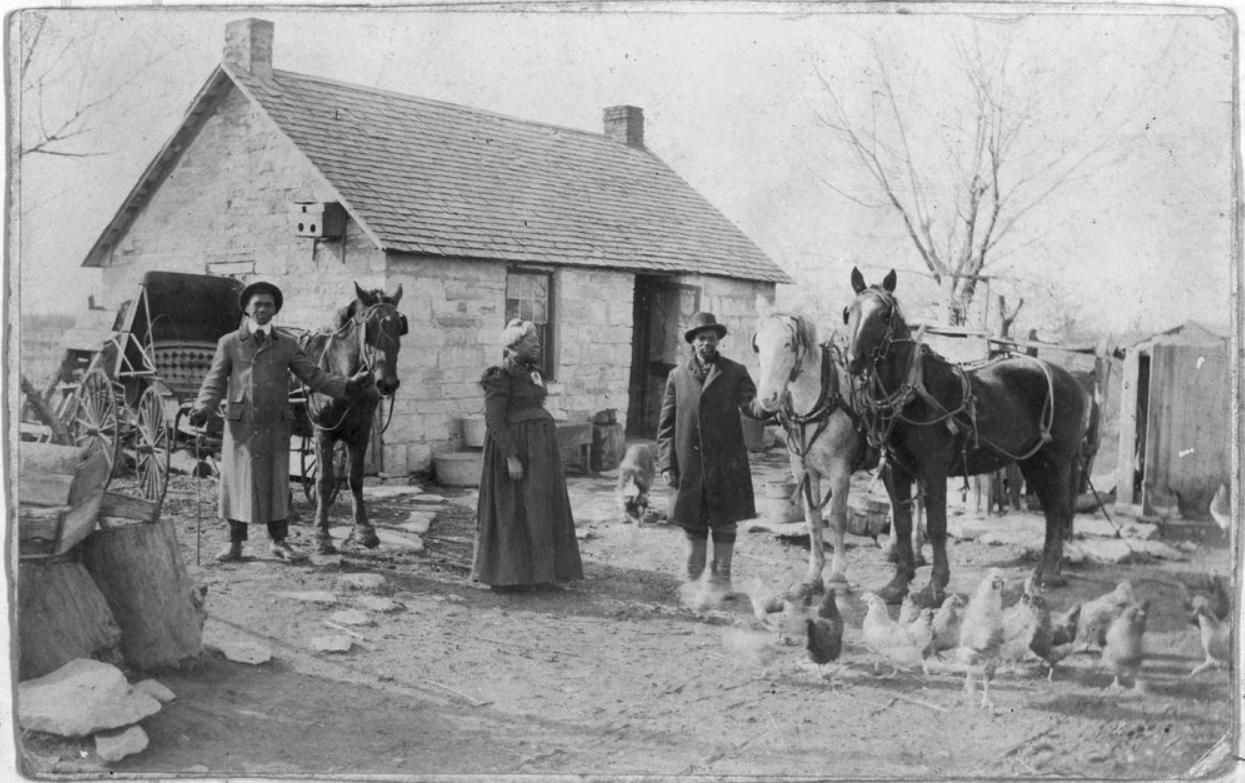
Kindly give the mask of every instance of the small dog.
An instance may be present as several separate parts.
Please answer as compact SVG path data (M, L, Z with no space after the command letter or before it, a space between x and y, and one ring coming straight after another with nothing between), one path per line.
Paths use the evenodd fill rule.
M637 444L628 448L619 467L617 491L618 500L625 513L627 520L640 524L649 520L651 513L649 507L649 493L652 487L655 471L655 460L648 445Z

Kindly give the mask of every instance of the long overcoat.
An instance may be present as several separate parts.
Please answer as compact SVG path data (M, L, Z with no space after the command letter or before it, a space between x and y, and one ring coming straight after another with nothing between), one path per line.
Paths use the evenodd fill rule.
M336 397L345 397L346 378L323 371L306 356L294 337L277 329L260 345L246 324L221 338L194 407L213 412L223 398L226 402L219 496L219 517L246 523L265 523L288 518L289 448L294 416L289 400L289 372L293 374L314 391Z
M692 358L674 368L668 377L657 431L659 471L674 469L680 478L670 516L672 523L699 527L709 522L731 522L754 517L756 513L750 470L740 414L755 418L765 417L756 402L756 389L746 367L719 355L702 382L695 373L696 359Z

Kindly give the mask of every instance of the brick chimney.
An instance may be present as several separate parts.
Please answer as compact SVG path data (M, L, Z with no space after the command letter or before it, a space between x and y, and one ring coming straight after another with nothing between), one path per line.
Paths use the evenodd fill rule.
M274 26L272 22L256 18L247 18L227 23L223 56L223 62L238 70L262 78L272 77L272 49L274 33Z
M641 108L627 105L621 105L604 108L604 133L608 138L635 148L644 149L644 125L643 112Z

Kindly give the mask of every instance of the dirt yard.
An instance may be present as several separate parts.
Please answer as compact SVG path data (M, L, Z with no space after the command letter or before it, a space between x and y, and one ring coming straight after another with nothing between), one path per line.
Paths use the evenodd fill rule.
M1110 675L1094 653L1069 657L1048 683L1043 672L1004 670L993 686L994 712L963 696L963 675L949 664L929 674L894 668L861 645L862 592L885 584L891 571L873 540L848 536L852 592L842 603L847 621L843 656L824 670L808 661L802 645L783 646L767 668L733 655L722 645L723 630L753 622L747 598L701 615L680 606L676 590L683 557L681 531L664 525L635 527L614 511L611 477L571 477L586 579L552 591L498 595L469 581L474 494L427 485L422 495L372 495L368 505L375 524L391 530L419 507L435 511L424 554L412 554L393 545L295 566L260 557L228 566L210 563L224 530L205 518L200 567L196 566L195 485L189 477L175 475L166 503L194 577L209 587L206 644L252 640L272 649L273 661L257 666L232 662L211 648L198 672L158 677L178 698L143 724L151 739L147 750L108 767L114 775L282 776L404 775L525 773L543 779L559 774L858 778L1017 777L1174 778L1188 771L1234 724L1233 685L1226 670L1185 677L1204 656L1174 587L1178 574L1230 573L1226 539L1210 520L1168 523L1162 540L1181 546L1185 560L1069 566L1070 585L1048 596L1055 612L1109 591L1124 578L1151 604L1146 636L1145 693L1109 693ZM806 564L807 540L786 540L740 527L735 583L742 588L754 574L777 589L797 582ZM325 622L366 593L342 587L341 576L379 573L385 584L369 593L398 601L401 611L370 614L374 625L353 627L354 647L347 653L314 652L312 638L341 632ZM988 566L999 566L1017 586L1032 565L1015 546L952 542L952 591L968 594ZM28 734L25 743L39 769L100 771L88 744L73 747ZM781 479L786 457L780 448L754 457L756 486ZM314 604L278 594L334 590L336 604ZM345 520L349 505L339 499L334 518ZM922 567L916 585L924 586L930 569ZM298 493L303 521L311 513Z

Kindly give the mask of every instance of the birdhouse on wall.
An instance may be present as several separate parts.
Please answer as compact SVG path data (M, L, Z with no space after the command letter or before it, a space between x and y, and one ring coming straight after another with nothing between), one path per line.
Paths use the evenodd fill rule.
M296 236L323 239L338 239L344 236L346 224L346 213L344 208L339 202L296 202L291 210L291 226Z

